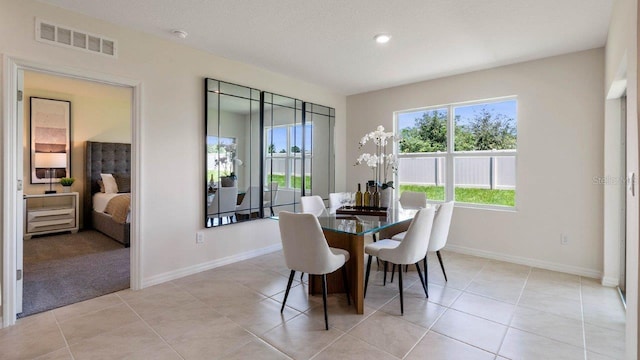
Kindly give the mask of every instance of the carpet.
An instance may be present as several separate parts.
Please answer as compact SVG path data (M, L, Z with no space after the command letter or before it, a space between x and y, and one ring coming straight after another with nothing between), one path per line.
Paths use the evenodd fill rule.
M23 317L129 288L130 280L130 249L126 248L107 237L95 231L86 231L75 234L69 234L25 240L24 251L23 312L17 316Z

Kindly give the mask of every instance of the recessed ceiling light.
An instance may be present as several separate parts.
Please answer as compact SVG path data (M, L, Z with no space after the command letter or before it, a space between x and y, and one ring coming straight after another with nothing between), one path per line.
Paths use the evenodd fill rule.
M181 39L185 39L188 35L188 34L186 31L178 29L174 29L176 30L172 30L171 33L175 36Z
M390 41L391 37L390 35L386 34L379 34L374 37L374 39L375 41L380 44L384 44Z

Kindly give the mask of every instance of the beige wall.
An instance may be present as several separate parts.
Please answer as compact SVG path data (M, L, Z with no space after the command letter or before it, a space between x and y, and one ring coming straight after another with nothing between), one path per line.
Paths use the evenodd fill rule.
M448 244L458 250L597 277L602 269L602 187L592 184L592 177L602 175L604 54L602 49L592 50L397 87L348 97L347 161L354 162L358 154L358 140L366 133L380 124L390 129L393 125L393 112L433 105L516 95L518 100L518 141L516 211L498 211L456 207ZM368 171L363 167L348 167L347 181L352 187L368 178ZM560 242L561 233L569 235L569 244L563 247Z
M30 184L30 104L29 100L31 96L71 101L71 174L76 180L72 186L72 191L80 192L80 222L83 223L82 215L85 168L84 146L86 141L120 142L125 143L131 143L131 112L132 92L131 88L113 86L29 71L24 72L24 131L23 135L24 161L23 170L25 183L24 194L34 194L43 193L50 185L36 184ZM61 186L54 184L54 189L60 190Z
M346 97L316 85L216 56L172 42L30 0L0 0L0 53L42 64L78 69L142 81L141 165L140 190L142 277L145 285L204 268L219 260L278 244L280 240L276 221L264 220L218 228L204 229L204 124L203 78L210 77L273 92L336 108L336 153L344 153ZM34 40L34 17L116 39L119 45L119 59L114 59L40 43ZM196 231L204 231L205 243L197 246L195 239ZM337 160L337 174L345 174L346 161ZM338 187L344 187L344 178L338 178Z

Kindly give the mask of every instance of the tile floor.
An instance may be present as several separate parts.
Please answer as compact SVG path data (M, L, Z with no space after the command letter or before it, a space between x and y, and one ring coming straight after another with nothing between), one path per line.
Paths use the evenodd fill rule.
M281 251L242 262L211 270L135 292L127 290L21 319L16 326L0 330L0 359L356 359L622 359L624 355L624 311L615 289L602 287L592 279L443 251L449 281L445 283L436 258L430 255L429 281L430 299L425 299L415 270L405 274L405 314L400 317L397 281L383 288L381 272L372 272L363 315L356 315L342 294L329 296L329 331L325 331L321 297L307 295L306 275L303 282L295 281L283 315L279 311L289 271L285 266Z

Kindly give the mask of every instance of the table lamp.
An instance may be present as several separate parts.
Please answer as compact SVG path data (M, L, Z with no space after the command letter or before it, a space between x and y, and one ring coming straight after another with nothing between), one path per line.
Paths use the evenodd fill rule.
M49 190L45 190L45 194L49 194L56 193L56 191L52 189L52 180L54 176L54 169L61 168L66 168L67 162L67 153L35 153L35 168L44 168L48 169L46 175L49 179L49 183L50 185Z

